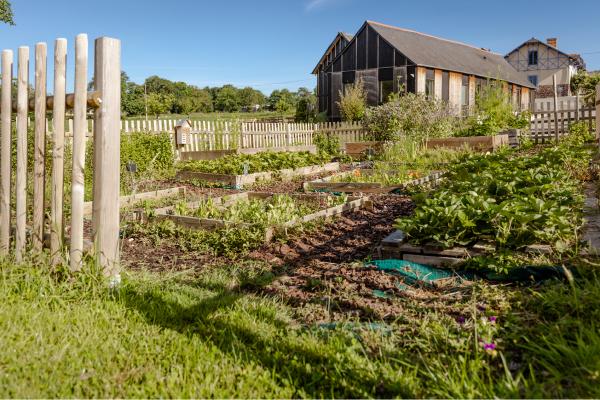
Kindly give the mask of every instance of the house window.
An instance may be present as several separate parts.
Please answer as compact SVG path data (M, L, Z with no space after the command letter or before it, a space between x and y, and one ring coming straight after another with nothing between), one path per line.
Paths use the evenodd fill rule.
M381 104L387 102L388 100L389 95L393 93L393 80L386 80L384 81L379 81L379 103Z
M435 97L435 74L433 70L428 69L426 72L425 87L425 91L426 97L430 99L434 99Z
M538 76L536 75L529 75L528 78L529 81L532 85L537 86L538 84Z
M465 75L462 76L461 97L461 105L466 108L469 104L469 77Z
M538 65L538 51L536 50L530 50L528 53L528 64L531 65Z

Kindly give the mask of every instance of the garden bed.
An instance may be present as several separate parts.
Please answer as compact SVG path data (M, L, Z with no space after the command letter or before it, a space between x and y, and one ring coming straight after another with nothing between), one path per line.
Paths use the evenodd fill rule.
M428 139L425 146L430 149L440 148L455 149L460 149L467 148L479 151L494 151L503 146L509 146L509 134L498 134L500 135L488 136L456 137L443 138L437 139Z
M244 192L217 198L186 203L183 207L178 205L166 207L155 210L154 217L158 220L172 220L176 225L194 230L202 230L209 231L232 227L260 231L264 233L263 242L270 242L275 234L279 231L321 218L333 216L349 211L373 205L367 197L352 197L340 198L315 194L276 195L258 192ZM277 207L282 205L282 211L291 211L292 205L279 204L281 199L290 199L296 204L300 203L297 208L286 217L285 214L279 217L267 218L259 222L254 220L262 217L270 211L278 212ZM242 207L232 212L232 207L242 202L249 204L245 210ZM176 215L176 211L180 214L198 214L198 210L203 216L193 215ZM252 215L248 210L254 211Z
M202 181L214 183L218 183L230 186L236 189L240 189L246 186L259 182L269 181L275 179L280 179L284 181L288 181L294 178L328 172L334 172L340 170L340 164L336 162L322 165L317 165L302 167L294 169L284 169L273 171L261 172L237 175L227 174L220 174L182 170L177 173L176 179L192 181Z
M156 200L171 197L185 195L187 188L178 186L166 189L150 191L146 192L123 196L120 196L119 200L121 209L122 208L133 205L145 200ZM90 216L93 211L93 201L84 202L84 216Z
M397 185L389 185L379 182L361 182L361 177L368 177L378 172L372 169L354 169L354 170L343 172L319 179L307 182L303 185L305 191L335 192L350 193L389 193L395 190L405 189L412 186L431 185L435 185L443 176L443 172L437 171L423 177L409 180Z
M187 160L212 160L221 158L232 155L243 154L255 154L268 151L277 152L309 152L315 154L317 153L317 148L313 145L302 145L298 146L291 146L267 148L251 148L241 149L219 150L191 151L182 151L180 154L180 159L184 161Z

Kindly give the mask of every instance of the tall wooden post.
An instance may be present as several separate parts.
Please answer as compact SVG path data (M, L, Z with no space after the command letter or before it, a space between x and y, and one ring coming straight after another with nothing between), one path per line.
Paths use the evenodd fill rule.
M87 75L88 53L88 42L87 35L81 34L76 36L75 51L75 93L74 104L73 137L72 176L71 213L70 265L71 271L79 271L82 267L83 245L84 190L85 143L85 138L87 130L86 112L87 108Z
M96 122L94 128L94 185L93 214L93 229L96 255L97 260L105 275L118 279L120 258L119 253L119 225L120 221L119 206L120 182L120 115L121 99L120 76L121 72L120 51L120 41L112 38L104 37L95 40L95 89L101 93L102 102L95 115Z
M46 94L47 87L46 83L47 63L47 48L46 43L37 43L35 49L35 106L34 111L35 115L34 142L34 166L33 189L33 213L32 236L32 246L35 251L41 251L43 246L45 204L45 164L46 142Z
M18 263L22 261L26 246L26 219L27 209L26 205L27 193L26 187L27 183L27 137L28 121L27 117L28 111L28 88L29 66L29 48L22 46L18 50L17 102L17 108L16 131L17 135L16 188L16 224L15 247L15 258Z
M557 102L558 104L557 97L557 89L556 78L556 74L554 74L553 77L553 88L554 108L554 115L555 135L555 139L558 143L559 140L558 121L558 117Z
M11 171L11 120L12 106L11 95L13 68L13 54L11 50L3 50L1 62L2 64L2 78L0 116L1 120L0 125L0 228L0 257L7 255L8 253L10 238L10 205Z
M64 184L64 152L65 130L65 108L66 86L66 61L67 43L66 39L57 39L55 43L54 66L54 91L53 114L53 154L51 200L51 253L53 266L62 262L62 251L64 235L63 226L63 206Z
M600 83L596 88L595 104L596 108L596 117L595 115L596 123L596 138L600 140Z

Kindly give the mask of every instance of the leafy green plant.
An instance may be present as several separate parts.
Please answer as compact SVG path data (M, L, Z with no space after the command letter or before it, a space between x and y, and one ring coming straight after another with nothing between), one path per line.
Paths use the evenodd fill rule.
M252 173L270 171L275 171L283 169L297 168L306 166L323 164L330 161L331 157L325 154L313 154L309 152L263 152L251 155L244 154L230 155L225 157L213 160L196 160L183 162L179 163L178 168L184 170L211 173L240 175L244 173L247 167L247 173Z
M396 224L416 243L437 242L447 247L472 244L480 240L495 242L498 249L517 249L530 244L549 244L558 252L565 252L575 243L578 229L582 226L581 212L583 200L578 179L582 175L590 156L589 151L583 148L563 145L545 149L538 154L521 156L507 149L496 154L478 155L467 155L451 166L447 175L448 184L431 196L416 198L418 205L412 217L399 219Z

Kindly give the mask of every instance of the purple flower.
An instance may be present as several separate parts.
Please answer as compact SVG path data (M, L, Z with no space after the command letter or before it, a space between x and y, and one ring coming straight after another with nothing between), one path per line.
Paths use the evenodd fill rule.
M488 351L492 351L495 350L496 346L496 344L491 342L489 343L484 343L483 346L484 350Z
M497 317L495 316L491 316L490 315L489 320L492 323L496 323L497 321Z
M465 317L461 316L460 316L456 318L456 322L462 325L463 324L464 324L466 320L465 321Z

